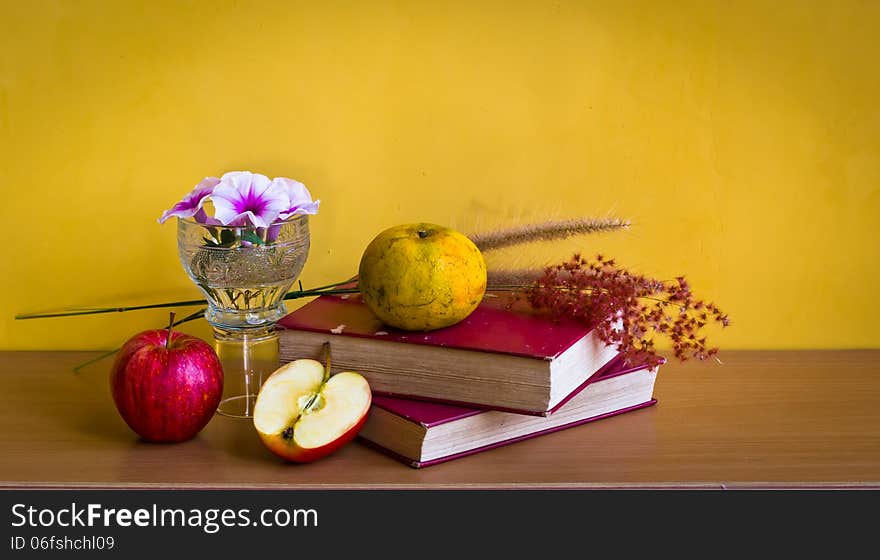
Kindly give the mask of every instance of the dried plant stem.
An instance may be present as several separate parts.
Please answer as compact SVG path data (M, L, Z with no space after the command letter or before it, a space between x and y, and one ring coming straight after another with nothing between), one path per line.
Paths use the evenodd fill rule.
M610 291L600 288L572 287L560 284L551 285L535 282L527 283L495 284L491 284L487 286L487 292L505 292L522 293L527 294L530 290L539 289L548 289L575 294L577 293L589 295L592 294L608 294ZM638 299L656 302L665 306L672 305L681 305L676 302L666 300L645 295L638 295Z
M543 271L538 269L505 269L497 270L489 269L487 275L487 289L500 286L521 286L534 284L543 274Z
M549 221L489 231L470 235L469 237L480 250L485 252L522 244L564 239L580 235L612 231L626 228L630 226L630 221L617 218L576 218L567 220Z

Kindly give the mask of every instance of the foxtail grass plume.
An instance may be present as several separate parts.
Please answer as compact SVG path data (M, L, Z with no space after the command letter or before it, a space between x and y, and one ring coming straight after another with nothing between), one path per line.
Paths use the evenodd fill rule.
M631 223L627 220L610 217L608 218L580 218L548 221L493 230L469 235L469 237L480 250L484 252L501 249L517 245L558 240L588 234L606 232L628 228Z

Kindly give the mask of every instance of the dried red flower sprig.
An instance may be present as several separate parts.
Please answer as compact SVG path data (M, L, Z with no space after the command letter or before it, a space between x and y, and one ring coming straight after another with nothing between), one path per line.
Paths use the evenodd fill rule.
M524 294L534 308L547 310L558 316L593 322L598 321L597 332L603 342L615 345L630 363L646 363L652 366L662 364L664 360L654 349L654 335L666 336L671 342L674 356L682 362L691 358L702 360L718 355L718 347L708 347L702 329L713 321L726 328L730 323L728 316L715 304L695 298L684 276L666 282L635 274L617 266L614 260L598 255L594 261L575 254L571 259L559 265L547 268L542 275Z

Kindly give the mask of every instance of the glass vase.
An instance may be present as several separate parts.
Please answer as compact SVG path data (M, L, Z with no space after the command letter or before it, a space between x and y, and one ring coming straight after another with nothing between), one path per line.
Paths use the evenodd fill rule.
M279 367L279 352L276 322L287 314L284 297L303 269L309 252L310 240L307 215L297 215L283 222L264 228L209 225L186 219L178 219L178 252L185 271L207 299L208 306L205 316L214 329L215 347L224 369L224 391L217 413L235 418L251 418L257 395L264 379Z

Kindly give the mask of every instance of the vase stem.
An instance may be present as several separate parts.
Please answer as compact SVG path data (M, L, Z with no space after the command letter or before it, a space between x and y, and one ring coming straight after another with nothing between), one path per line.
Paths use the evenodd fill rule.
M224 393L217 412L225 416L239 418L252 418L256 399L263 382L279 366L279 354L278 335L273 328L234 330L223 329L215 326L214 331L215 346L224 370Z

